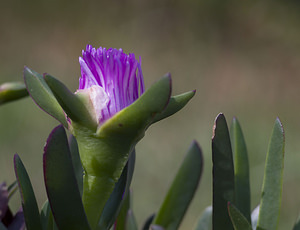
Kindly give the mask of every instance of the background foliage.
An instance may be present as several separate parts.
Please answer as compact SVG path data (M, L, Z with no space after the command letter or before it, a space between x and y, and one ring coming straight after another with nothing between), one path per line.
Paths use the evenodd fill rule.
M286 149L282 207L280 229L291 229L300 209L299 186L300 174L299 122L300 46L299 15L300 7L298 1L237 1L231 0L219 1L197 0L179 1L140 1L136 0L90 1L42 1L34 0L28 1L15 0L1 2L0 27L0 82L22 80L23 65L27 65L39 72L47 72L63 81L74 91L77 87L80 74L78 58L87 43L97 46L122 48L127 52L133 52L142 58L142 67L147 87L167 72L172 72L174 95L188 90L197 89L197 94L188 106L177 115L148 130L146 137L137 147L136 171L133 180L133 200L136 216L139 223L155 210L157 210L190 143L194 139L198 140L202 147L205 159L203 176L195 199L184 221L182 229L187 229L195 223L200 212L211 203L211 144L212 128L215 116L221 111L225 114L229 123L232 116L237 116L241 122L247 145L251 169L252 209L258 204L269 137L275 118L279 116L284 125L286 133ZM36 107L31 99L25 99L18 102L5 105L0 108L0 180L14 181L13 155L16 151L21 157L31 178L40 206L46 197L42 180L42 158L43 146L50 131L58 123ZM19 201L15 198L15 210L19 205Z

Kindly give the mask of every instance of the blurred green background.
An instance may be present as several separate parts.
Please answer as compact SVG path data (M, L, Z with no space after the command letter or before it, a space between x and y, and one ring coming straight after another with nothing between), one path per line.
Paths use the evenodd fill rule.
M171 72L173 80L173 93L176 94L195 89L197 94L184 110L170 118L155 125L149 129L145 137L137 146L137 163L133 183L133 206L139 225L151 214L157 210L192 140L196 139L202 147L205 159L204 172L198 191L180 229L191 229L203 209L211 203L211 138L214 119L219 112L224 112L229 124L233 116L237 116L242 126L247 143L251 167L252 208L258 204L263 176L264 163L270 134L276 117L280 117L286 132L286 147L283 198L280 225L280 229L291 229L300 211L300 148L299 144L300 136L299 106L300 92L300 5L298 0L280 1L189 0L185 1L157 0L147 1L129 0L125 1L117 0L105 1L14 0L1 2L0 27L0 82L13 81L22 81L22 66L26 65L40 73L47 72L60 79L75 92L80 74L78 59L86 45L120 48L142 57L142 65L145 82L148 87L167 72ZM40 206L45 199L42 169L43 146L50 132L58 123L38 108L32 100L28 98L0 107L0 181L5 180L9 183L14 180L13 161L13 154L18 152L29 172ZM13 210L17 209L19 201L16 197L13 201Z

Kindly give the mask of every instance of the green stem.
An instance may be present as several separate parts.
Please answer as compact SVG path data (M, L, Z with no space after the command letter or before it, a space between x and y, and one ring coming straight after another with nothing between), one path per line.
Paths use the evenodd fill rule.
M92 229L96 229L105 205L110 196L110 195L113 190L115 185L115 181L110 178L105 176L101 177L98 177L86 175L84 177L84 187L83 196L82 198L88 220Z
M79 125L73 122L72 124L73 128L73 133L77 140L80 156L84 170L83 187L83 203L91 228L96 229L104 207L108 199L114 188L116 182L117 182L128 159L132 146L129 144L124 145L112 138L108 137L101 137L96 136L95 131Z

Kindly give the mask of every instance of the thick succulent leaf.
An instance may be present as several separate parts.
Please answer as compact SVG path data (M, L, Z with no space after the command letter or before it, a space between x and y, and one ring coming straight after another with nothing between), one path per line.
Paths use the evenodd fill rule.
M44 177L48 198L55 221L59 229L75 229L90 230L89 225L84 210L73 167L71 154L69 148L68 142L64 128L61 126L57 126L49 136L44 151L43 159L44 165Z
M293 230L300 230L300 216L299 216L296 222L293 227Z
M53 93L58 102L70 119L75 122L94 128L96 127L96 123L95 122L88 111L83 102L77 95L73 93L61 82L55 78L49 75L45 74L44 79L47 84Z
M72 159L73 166L76 179L81 196L82 196L83 188L83 168L82 166L78 148L77 142L74 136L72 134L69 139L69 143L70 151Z
M195 230L212 230L212 206L208 206L203 212L195 228Z
M10 82L0 85L0 105L5 103L17 100L25 97L28 96L28 93L24 83L16 82Z
M126 220L126 225L125 230L138 230L137 224L132 210L130 210L132 209L128 210Z
M106 203L101 216L100 221L98 225L98 229L110 229L111 227L114 223L118 215L125 196L127 196L131 182L133 174L135 161L135 151L133 151L121 175L121 176L116 184L114 189L110 197Z
M284 131L281 123L278 117L273 128L266 160L264 178L263 180L262 193L258 223L258 227L265 229L276 229L278 225L281 204L282 188L283 173L284 161Z
M156 115L154 119L153 123L161 120L170 116L174 114L183 108L195 94L196 91L194 90L195 91L190 91L176 96L172 96L166 108L163 112Z
M257 228L257 224L259 215L259 208L260 206L259 205L252 211L251 216L251 221L252 229L256 229Z
M234 156L234 162L235 184L235 205L241 212L245 216L249 223L251 223L251 210L250 203L251 205L250 192L249 165L246 145L241 127L237 119L235 117L232 122L230 133L231 135L231 140L232 148Z
M63 109L61 107L54 96L52 92L46 83L43 78L43 76L25 66L24 71L24 80L28 91L30 95L37 105L43 110L56 119L66 127L68 127L68 126Z
M228 211L232 222L235 230L252 230L252 228L246 217L232 204L229 201L228 204Z
M151 216L147 218L143 226L142 230L149 230L150 226L152 223L155 217L155 214L152 214Z
M228 201L232 202L234 199L234 170L232 152L230 139L227 125L226 120L223 114L219 114L215 121L212 142L212 150L213 172L213 230L229 230L233 228L227 209L227 205Z
M197 143L193 142L169 190L152 224L161 226L167 230L178 229L179 226L190 203L193 197L198 185L201 176L203 163L202 152Z
M15 172L18 183L20 193L21 197L23 210L26 224L26 228L29 230L42 230L42 224L41 226L40 216L38 208L37 203L31 183L29 177L25 168L21 160L17 154L15 154L14 157L14 164Z

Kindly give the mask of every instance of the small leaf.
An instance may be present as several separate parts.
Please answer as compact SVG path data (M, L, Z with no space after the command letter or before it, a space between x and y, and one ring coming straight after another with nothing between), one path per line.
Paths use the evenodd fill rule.
M203 161L202 156L202 152L197 143L193 142L169 190L152 224L161 226L167 230L176 229L178 228L191 201L197 188L202 172Z
M278 225L281 204L282 188L283 173L284 161L284 131L281 123L278 117L273 128L272 134L269 145L265 167L265 170L262 188L262 193L258 223L258 227L265 229L276 229Z
M49 136L44 151L43 159L44 165L44 177L48 198L55 221L59 229L75 229L88 230L90 229L84 210L77 182L75 176L71 155L69 148L68 142L64 128L61 126L57 126Z
M212 140L212 150L213 172L213 230L228 230L233 229L227 209L227 203L234 200L234 168L233 164L231 144L227 125L226 120L223 114L219 114L215 121L214 130L214 134Z
M44 79L47 84L53 93L58 102L70 119L75 122L91 127L96 127L96 124L89 112L82 101L83 100L80 100L78 96L73 93L61 82L55 78L45 73L44 78Z
M39 212L36 200L32 186L29 177L25 168L21 160L17 154L15 154L14 157L14 162L15 172L18 183L20 193L21 197L24 216L26 224L26 228L29 230L42 230L42 226L41 224Z
M125 230L138 230L137 224L132 210L128 210L126 220L126 226Z
M163 112L156 115L153 122L151 123L153 123L157 122L174 114L183 108L191 99L195 94L196 91L194 90L195 91L190 91L176 96L172 96L166 108Z
M235 187L235 206L241 211L250 224L251 220L251 209L250 207L251 201L250 197L249 166L247 150L244 138L241 127L237 119L235 117L232 122L230 133L231 135L231 143L233 148L234 158Z
M65 127L69 127L68 126L63 109L61 107L57 101L53 94L41 75L36 72L35 72L27 67L25 67L24 70L24 80L28 91L30 95L36 104L43 110L63 124Z
M43 228L43 230L53 230L53 218L52 214L48 200L44 203L44 204L41 211L41 220Z
M149 230L150 226L152 223L155 217L155 214L153 214L149 217L148 217L144 224L143 228L141 229L144 230Z
M28 96L28 93L26 88L24 84L19 82L8 82L10 83L5 83L1 85L0 86L0 105L5 103L14 101L25 97Z
M228 211L232 222L235 230L252 230L250 223L248 221L244 215L233 205L229 202L228 203Z
M211 230L212 228L212 206L208 206L203 212L196 226L195 230Z
M77 142L74 136L72 134L69 139L69 146L72 159L73 166L76 179L81 196L82 196L83 188L83 169L79 153Z

